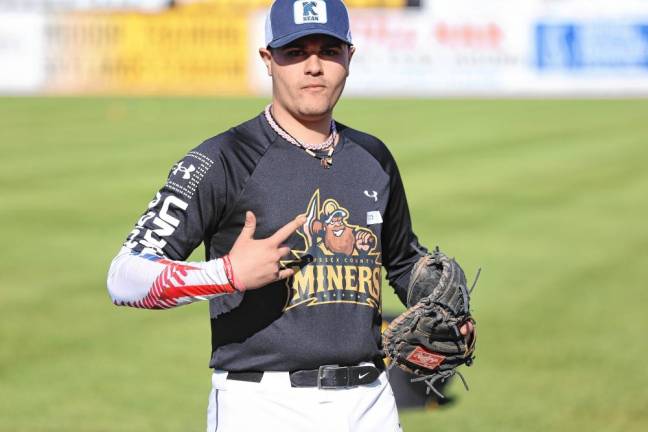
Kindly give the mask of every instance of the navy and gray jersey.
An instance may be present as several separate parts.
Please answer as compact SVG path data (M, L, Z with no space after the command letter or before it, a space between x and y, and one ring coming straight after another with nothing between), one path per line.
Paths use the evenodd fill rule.
M119 260L140 263L155 261L155 257L206 272L196 284L201 289L181 291L182 281L172 285L186 296L173 306L204 299L210 302L212 345L210 367L232 371L286 371L315 368L330 364L348 365L380 360L381 300L382 267L386 269L389 282L404 303L411 268L419 256L413 246L419 244L413 232L403 185L395 161L383 143L374 137L337 123L339 141L334 151L332 167L324 169L318 160L279 136L269 125L262 114L255 118L205 141L173 166L166 182L128 237L111 271L112 286L128 288L117 295L111 290L115 303L133 305L116 297L128 297L128 290L140 290L139 297L146 294L141 281L123 280L138 274L136 267L119 270ZM244 225L245 214L249 209L257 216L256 238L266 238L299 214L306 214L306 223L285 242L292 250L285 262L300 262L301 266L293 277L248 292L239 292L228 286L221 258L228 253ZM182 263L203 242L207 261L203 263ZM220 288L209 290L210 283Z

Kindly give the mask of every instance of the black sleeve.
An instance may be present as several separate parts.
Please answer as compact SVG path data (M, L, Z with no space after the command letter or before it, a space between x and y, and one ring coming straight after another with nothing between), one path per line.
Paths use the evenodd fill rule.
M227 190L227 186L221 159L213 144L208 141L190 152L173 166L164 185L149 204L148 208L140 218L123 246L136 252L151 253L175 260L186 260L191 253L205 238L216 225L223 211Z
M413 233L411 220L405 192L399 171L393 158L389 155L384 167L390 177L389 198L385 214L382 236L383 264L386 269L389 282L403 304L406 304L407 290L411 269L420 256L412 245L425 250L418 242L417 236Z

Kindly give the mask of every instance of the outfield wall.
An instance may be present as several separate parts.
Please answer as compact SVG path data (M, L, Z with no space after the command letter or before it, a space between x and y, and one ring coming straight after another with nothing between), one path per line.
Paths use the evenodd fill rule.
M648 96L648 0L528 0L517 2L506 0L438 0L418 1L396 0L346 0L351 7L352 31L357 48L346 93L361 96L560 96L583 95L604 96ZM219 0L178 2L168 10L160 0L141 2L112 0L78 1L50 0L34 1L35 8L11 6L25 3L0 0L0 94L171 94L234 95L269 94L269 81L256 52L263 43L264 7L270 0Z

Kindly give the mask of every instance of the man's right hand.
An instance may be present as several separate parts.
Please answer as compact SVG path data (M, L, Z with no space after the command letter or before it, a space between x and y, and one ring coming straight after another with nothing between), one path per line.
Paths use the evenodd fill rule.
M239 285L245 290L249 290L259 288L273 282L290 277L294 274L294 269L282 269L279 262L281 258L289 254L290 248L281 244L287 239L299 228L303 226L306 220L305 215L300 215L277 231L271 236L265 239L255 240L254 235L256 227L256 216L250 211L246 211L245 225L242 230L229 253L232 271Z

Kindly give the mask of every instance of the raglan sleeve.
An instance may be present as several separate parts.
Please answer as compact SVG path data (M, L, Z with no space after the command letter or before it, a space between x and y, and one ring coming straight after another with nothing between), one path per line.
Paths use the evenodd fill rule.
M220 155L201 149L208 146L204 143L180 160L171 168L166 183L157 193L135 225L115 258L111 261L107 281L108 291L114 304L149 309L165 309L228 294L237 291L231 283L231 270L227 256L204 262L186 262L194 249L200 245L217 224L224 210L227 196L227 180Z
M406 196L402 180L397 165L390 153L386 159L384 168L389 177L389 200L386 208L381 240L383 253L384 266L387 271L387 278L390 284L403 304L406 304L407 294L407 288L412 268L420 256L416 249L426 250L419 242L412 228L412 224Z

